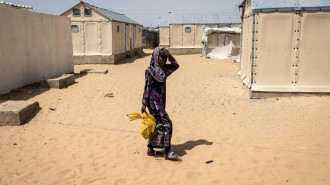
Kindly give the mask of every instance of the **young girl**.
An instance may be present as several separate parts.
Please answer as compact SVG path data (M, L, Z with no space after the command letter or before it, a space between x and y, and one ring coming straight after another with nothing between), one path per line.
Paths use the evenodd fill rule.
M145 73L145 84L143 97L142 102L141 114L145 112L147 106L149 111L156 119L156 127L157 133L148 140L148 148L147 155L151 156L155 155L154 148L164 148L164 158L174 160L180 159L178 155L171 151L172 123L169 117L165 110L166 98L166 78L179 68L179 65L172 55L170 54L168 50L162 47L157 47L153 52L150 64ZM171 64L166 64L167 58L168 58Z

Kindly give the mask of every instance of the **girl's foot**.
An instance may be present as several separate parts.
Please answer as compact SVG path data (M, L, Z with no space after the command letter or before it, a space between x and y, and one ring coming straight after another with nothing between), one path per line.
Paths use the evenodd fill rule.
M149 148L148 146L147 155L150 156L154 156L155 154L155 152L153 148Z
M176 154L172 151L171 151L166 155L164 155L165 159L168 160L178 161L182 161L181 157Z

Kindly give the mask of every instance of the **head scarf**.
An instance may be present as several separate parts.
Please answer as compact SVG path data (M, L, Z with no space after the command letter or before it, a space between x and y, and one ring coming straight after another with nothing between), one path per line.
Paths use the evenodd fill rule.
M155 48L154 52L153 52L151 60L150 65L147 70L148 70L156 81L160 82L164 82L166 80L166 76L165 73L164 68L160 66L158 60L160 51L164 49L163 47L159 47Z

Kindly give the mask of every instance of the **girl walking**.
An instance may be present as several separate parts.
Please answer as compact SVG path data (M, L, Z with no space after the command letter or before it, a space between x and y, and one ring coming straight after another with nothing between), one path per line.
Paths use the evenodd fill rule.
M146 112L146 107L148 107L149 113L153 115L156 119L156 134L148 140L148 148L147 155L152 156L156 154L154 148L164 148L164 156L166 159L177 160L181 158L171 150L172 126L172 122L169 117L165 110L166 98L166 80L173 72L179 68L179 65L172 55L170 54L168 50L162 47L157 47L154 51L152 55L150 65L145 72L145 84L143 96L142 100L142 104L141 113ZM168 58L170 64L166 64Z

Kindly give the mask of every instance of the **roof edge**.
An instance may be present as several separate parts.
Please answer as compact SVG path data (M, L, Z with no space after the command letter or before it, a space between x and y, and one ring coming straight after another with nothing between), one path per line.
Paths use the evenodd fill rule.
M138 24L126 22L115 20L111 19L103 14L104 13L99 12L96 8L93 7L94 5L89 4L83 1L80 1L80 2L72 7L61 14L60 14L61 16L72 9L76 6L80 4L85 4L83 5L87 6L95 11L101 15L105 18L111 21L119 22L124 23L135 25L138 25L143 27L143 25L142 24ZM121 14L113 11L112 12L122 15L126 16L125 14ZM106 9L104 8L102 8L98 7L98 8L102 9ZM107 8L106 10L108 10ZM110 9L109 11L111 11Z
M83 2L85 1L79 1L82 3L91 8L95 11L102 15L111 21L113 21L129 24L142 26L143 28L143 25L139 24L127 22L115 20L108 17L102 13L97 10L96 8L98 8L110 11L120 15L126 16L128 18L132 20L131 18L128 17L124 14L118 13L111 10L95 6L88 3ZM133 20L135 23L136 21Z
M326 6L322 7L289 7L273 8L256 8L252 9L253 14L254 13L267 12L282 12L299 11L330 11L330 6Z

